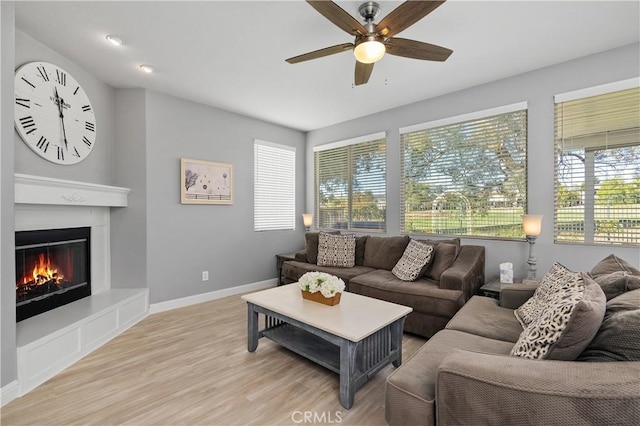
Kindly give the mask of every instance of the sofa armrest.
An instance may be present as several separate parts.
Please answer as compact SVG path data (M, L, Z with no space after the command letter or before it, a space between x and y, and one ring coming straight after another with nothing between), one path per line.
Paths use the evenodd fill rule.
M503 284L500 293L500 306L505 308L516 309L532 296L539 285L539 283L518 283L516 284Z
M295 252L295 260L301 262L307 262L307 256L306 249L305 249Z
M455 351L438 366L436 382L436 408L438 424L561 424L565 425L584 424L598 424L637 425L640 414L640 362L583 362L535 360L499 355L482 354L466 351Z
M451 267L443 272L440 278L439 288L445 289L462 290L464 294L465 302L473 296L484 282L485 260L485 250L484 246L467 245L462 245L460 252Z

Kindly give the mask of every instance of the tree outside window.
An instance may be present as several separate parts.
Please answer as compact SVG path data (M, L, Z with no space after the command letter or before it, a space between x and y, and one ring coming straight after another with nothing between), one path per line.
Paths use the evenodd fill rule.
M527 189L526 159L527 139L527 109L518 110L431 127L422 130L410 131L401 134L401 177L403 184L401 194L403 206L401 213L402 232L414 234L437 234L507 238L522 238L522 214L526 212Z
M315 167L315 191L317 224L320 229L386 230L386 139L378 138L373 140L351 144L334 148L319 150L314 153Z
M555 237L557 242L615 245L640 245L640 90L636 87L562 101L563 95L556 97L556 154Z

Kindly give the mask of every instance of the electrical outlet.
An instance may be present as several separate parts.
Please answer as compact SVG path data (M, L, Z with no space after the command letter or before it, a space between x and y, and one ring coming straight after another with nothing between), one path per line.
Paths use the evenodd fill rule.
M202 281L208 281L209 277L209 272L207 271L203 271L202 274Z

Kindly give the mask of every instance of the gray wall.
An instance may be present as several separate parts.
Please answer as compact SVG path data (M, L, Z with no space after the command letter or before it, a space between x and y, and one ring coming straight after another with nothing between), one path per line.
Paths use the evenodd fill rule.
M301 215L303 211L305 135L301 132L176 98L148 91L146 99L147 119L147 208L148 256L147 275L152 303L260 281L276 277L275 254L302 248L304 243ZM298 169L296 171L296 211L297 229L292 231L253 232L253 146L254 138L296 147ZM180 183L179 174L181 157L229 163L234 167L234 205L181 205L179 198ZM201 273L204 269L209 271L209 282L201 282Z
M0 388L17 379L16 349L15 332L15 287L11 283L15 283L14 230L14 167L13 163L14 149L13 139L14 135L13 116L14 52L14 4L10 2L0 2L0 74L0 243L0 282L4 285L0 285Z
M305 137L303 133L200 104L142 89L117 89L115 98L117 131L114 154L116 162L115 185L132 188L128 208L112 210L112 283L114 287L149 287L151 304L270 279L276 277L275 254L300 249L304 243L301 215L303 208ZM298 166L296 180L298 229L294 231L253 232L253 143L255 138L296 147ZM234 164L234 205L180 205L180 158L192 158ZM209 271L209 281L202 282L202 271Z
M115 97L115 123L114 162L116 166L114 185L130 188L127 208L111 208L111 256L112 268L111 285L115 288L147 288L147 145L146 122L146 92L142 89L117 89Z
M522 101L528 101L528 204L530 213L544 215L542 233L537 241L538 275L542 276L555 260L574 270L588 270L598 261L613 252L636 266L640 266L640 250L636 248L624 248L558 244L553 243L554 151L554 109L553 98L555 94L622 80L638 76L640 71L640 44L634 44L505 79L354 120L309 132L306 159L307 168L306 193L306 206L310 212L313 206L313 146L346 139L379 131L388 131L387 148L387 233L393 235L400 234L400 177L399 128ZM524 276L529 246L523 241L508 241L464 238L463 243L486 246L486 278L498 277L498 263L508 261L513 263L516 276Z

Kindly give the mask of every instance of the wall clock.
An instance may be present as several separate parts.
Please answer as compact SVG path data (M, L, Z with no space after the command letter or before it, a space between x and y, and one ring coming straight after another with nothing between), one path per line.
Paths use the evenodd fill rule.
M87 95L82 87L68 72L56 65L45 62L30 62L18 68L15 74L15 94L14 117L15 128L24 142L36 153L47 160L59 164L68 165L77 163L83 160L90 154L94 147L97 129L94 111Z

